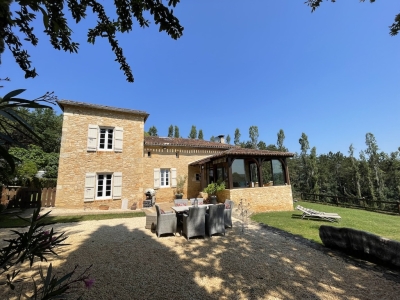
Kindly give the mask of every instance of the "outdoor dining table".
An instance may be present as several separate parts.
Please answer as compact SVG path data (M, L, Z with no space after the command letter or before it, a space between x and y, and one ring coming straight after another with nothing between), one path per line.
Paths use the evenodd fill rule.
M189 210L190 207L195 207L194 205L190 205L188 206L176 206L170 207L177 213L182 213ZM198 207L207 207L207 209L210 205L214 205L212 204L201 204L203 205L198 205Z

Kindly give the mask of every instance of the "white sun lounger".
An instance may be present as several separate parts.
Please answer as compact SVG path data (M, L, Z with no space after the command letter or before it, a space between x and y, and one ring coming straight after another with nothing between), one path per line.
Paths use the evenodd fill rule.
M301 218L303 219L305 218L309 219L312 218L323 219L332 222L337 222L342 218L336 213L329 213L321 212L311 209L305 208L297 204L296 209L301 211L303 213Z

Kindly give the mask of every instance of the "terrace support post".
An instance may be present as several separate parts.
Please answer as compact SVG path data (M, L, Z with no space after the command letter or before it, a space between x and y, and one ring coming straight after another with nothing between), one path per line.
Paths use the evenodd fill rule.
M232 171L232 159L233 158L229 157L227 159L227 165L228 171L227 169L228 177L228 187L226 188L233 189Z
M258 173L258 177L259 187L263 187L263 183L262 170L262 159L260 158L257 159Z
M290 179L289 172L286 160L286 158L285 158L280 161L283 163L285 175L285 181L289 186L290 184Z

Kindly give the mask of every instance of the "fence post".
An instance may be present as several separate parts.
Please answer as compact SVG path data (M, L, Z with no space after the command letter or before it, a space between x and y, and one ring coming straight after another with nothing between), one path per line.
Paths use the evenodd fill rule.
M399 214L400 214L400 201L397 201Z

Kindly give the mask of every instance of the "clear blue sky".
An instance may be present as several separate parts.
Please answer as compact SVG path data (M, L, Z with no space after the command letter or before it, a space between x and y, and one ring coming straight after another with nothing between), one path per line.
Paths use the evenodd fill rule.
M387 0L374 3L345 0L336 3L326 2L314 13L300 0L269 1L263 0L241 1L184 1L174 10L185 29L182 39L173 40L154 25L142 30L137 24L131 33L119 36L120 44L135 76L135 83L127 83L107 42L99 39L94 46L86 43L87 26L95 24L93 17L78 26L73 26L75 40L81 44L79 54L71 54L54 50L41 32L40 17L37 22L39 44L36 48L28 47L39 76L34 79L26 79L8 51L2 55L1 78L8 76L13 80L9 83L4 82L3 94L17 88L26 88L25 98L32 99L53 90L58 98L147 111L150 115L144 127L156 126L159 136L167 136L170 124L179 126L181 137L188 137L192 124L203 131L205 139L221 134L230 135L233 141L235 129L239 128L242 140L249 140L249 126L259 126L259 140L275 145L279 129L283 129L286 135L285 146L292 152L300 152L299 138L303 132L307 134L311 148L315 145L318 154L340 151L346 155L350 144L354 145L356 154L365 148L365 133L370 132L375 135L380 149L388 153L396 151L400 144L400 36L390 37L388 26L392 24L396 14L400 12L399 0Z

